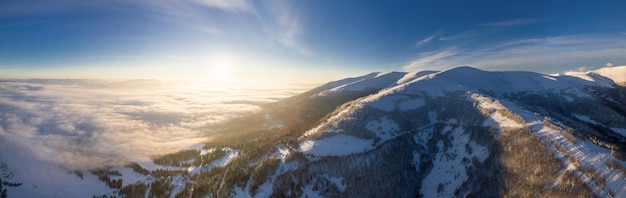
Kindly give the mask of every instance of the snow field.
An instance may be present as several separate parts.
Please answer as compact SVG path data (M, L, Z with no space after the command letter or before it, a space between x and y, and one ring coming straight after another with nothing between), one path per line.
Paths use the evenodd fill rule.
M299 150L300 152L309 153L318 156L344 156L352 154L364 152L373 149L373 141L359 138L353 136L341 134L337 134L330 137L314 140L307 140L301 143Z
M440 132L443 134L448 134L452 142L450 147L445 148L443 141L439 140L437 143L437 152L432 160L433 166L431 170L422 182L422 186L420 190L421 195L425 197L455 197L454 193L468 178L466 167L467 165L464 160L470 160L476 158L482 162L487 158L488 154L487 149L470 141L469 135L465 134L462 128L454 128L447 126ZM470 153L466 148L466 144L472 148ZM414 153L414 160L418 159Z
M399 131L399 127L398 126L394 121L389 119L386 115L380 118L381 119L371 121L367 123L365 127L369 130L375 133L378 137L382 139L382 141L386 141L392 138Z

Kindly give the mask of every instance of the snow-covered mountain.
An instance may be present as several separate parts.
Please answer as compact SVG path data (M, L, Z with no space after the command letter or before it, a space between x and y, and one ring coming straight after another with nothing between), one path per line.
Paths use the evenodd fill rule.
M622 85L626 85L626 66L618 66L614 67L606 67L595 70L583 72L573 72L575 71L565 72L564 76L565 75L574 76L588 80L593 79L592 75L593 76L599 75L610 79L616 83Z
M344 98L346 91L368 93L340 105L298 136L296 142L279 145L281 155L293 156L291 160L281 161L275 177L271 179L274 192L278 191L289 196L299 196L309 193L324 196L420 196L429 197L518 195L523 196L544 195L567 196L591 195L606 196L624 195L626 181L624 155L626 136L626 110L624 88L616 84L619 75L603 76L601 70L575 75L548 75L529 72L491 72L468 67L459 67L440 72L371 74L343 84L331 83L321 87L330 87L310 96L306 101L335 97ZM623 71L622 67L616 67L611 70ZM286 176L295 174L299 175L295 179ZM289 189L285 185L302 187Z
M626 89L623 85L625 66L590 71L550 75L528 72L503 72L485 71L470 67L459 67L443 71L373 73L327 83L302 94L267 105L259 113L236 119L224 125L224 131L211 136L211 141L174 154L154 158L152 162L143 162L121 167L108 167L86 174L109 178L113 195L132 197L164 195L168 197L313 197L539 197L626 197ZM115 184L118 178L122 185Z
M599 71L581 74L553 76L529 72L488 72L469 67L459 67L453 69L424 75L399 82L394 80L407 79L407 73L378 74L373 78L345 84L321 92L315 97L330 97L339 90L363 91L372 94L352 100L340 106L298 137L298 144L289 146L291 154L302 154L308 159L298 162L307 164L307 173L311 180L299 181L314 186L321 185L327 180L314 176L322 174L347 180L340 192L327 192L332 186L317 191L322 195L331 196L336 194L352 196L375 195L423 196L427 197L519 195L523 196L551 194L566 196L584 194L601 196L624 195L626 180L624 169L624 147L626 140L626 110L624 88L616 84L613 77L601 76ZM513 176L530 174L540 179L527 180ZM389 178L391 185L380 184L378 176ZM519 160L533 162L521 166ZM351 168L335 166L344 163ZM543 170L538 172L517 169ZM506 186L512 182L520 186Z

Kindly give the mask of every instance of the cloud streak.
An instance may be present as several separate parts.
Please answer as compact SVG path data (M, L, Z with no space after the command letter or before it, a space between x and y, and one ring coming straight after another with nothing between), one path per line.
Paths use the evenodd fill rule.
M479 26L492 27L508 27L522 25L534 23L538 21L539 20L533 19L515 19L513 20L503 21L487 23L479 24Z
M215 0L196 0L196 2L200 4L205 6L217 8L222 10L234 12L239 11L249 12L254 10L250 3L245 0L231 0L227 1Z
M419 47L432 41L436 39L442 35L443 33L443 31L439 31L433 34L428 37L421 40L415 44L415 47Z
M290 48L295 50L302 55L311 56L315 54L312 50L305 46L298 38L304 33L304 28L301 22L297 13L290 8L286 2L276 1L266 6L273 8L271 9L273 20L277 28L275 29L282 30L278 34L279 36L278 41L283 45Z
M528 70L549 73L565 71L573 67L600 67L609 62L617 63L621 64L626 63L626 58L622 55L626 54L626 39L621 37L577 36L578 37L569 36L567 37L553 37L534 39L523 39L499 43L479 48L465 47L451 47L427 52L423 52L419 54L413 59L407 62L402 68L409 71L422 70L441 70L462 65L468 65L484 69L509 70Z

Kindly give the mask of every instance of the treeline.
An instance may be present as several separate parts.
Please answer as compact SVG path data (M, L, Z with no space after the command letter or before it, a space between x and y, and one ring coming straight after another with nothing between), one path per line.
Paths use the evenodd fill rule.
M502 163L506 167L504 176L505 184L503 190L504 196L517 197L575 197L579 196L586 197L592 197L592 192L575 174L566 171L569 175L560 176L565 167L563 163L557 158L546 144L536 133L532 133L528 127L517 129L503 129L501 134L497 138L502 150L500 155Z
M553 123L550 118L546 116L543 121L542 123L544 126L557 131L561 131L563 136L569 141L574 144L575 142L576 144L576 138L571 134L575 133L574 129L571 128L559 123Z
M119 189L121 188L123 183L121 178L119 179L113 179L109 176L122 176L122 175L119 171L115 170L105 169L98 169L94 170L91 170L91 173L98 176L98 179L104 182L108 186L115 189Z
M121 197L127 197L131 198L134 197L144 197L148 188L148 185L143 183L136 183L134 184L128 185L124 187L119 190L119 193Z
M1 179L0 180L0 190L1 194L0 198L5 198L7 197L6 193L7 195L6 189L3 189L3 187L2 183L3 183Z
M199 157L200 155L200 151L198 150L184 150L171 154L166 155L153 160L155 164L157 164L167 166L175 166L182 167L194 165L197 166L200 164L193 163L198 160L195 160L191 163L187 163L183 161L188 161Z
M17 187L22 185L24 183L18 182L11 182L4 180L0 179L0 198L7 198L8 194L8 189L3 187L6 187L4 186L13 187ZM0 169L2 172L2 178L8 179L12 179L14 175L14 173L13 171L9 171L8 164L7 164L4 162L3 161L0 165Z
M618 162L614 160L609 160L611 161L607 161L606 164L607 168L612 169L610 170L615 170L622 174L623 177L626 177L626 167L623 166Z
M163 177L170 177L178 175L183 175L189 173L185 170L173 170L161 169L157 169L152 171L151 170L150 175L151 175L158 178Z
M20 186L24 183L18 182L10 182L4 181L1 183L5 186L7 186L14 187Z
M106 185L110 187L115 189L119 189L121 188L123 183L121 178L119 179L112 179L107 175L102 175L98 177L101 181L105 182Z
M133 171L134 171L141 174L145 175L149 175L150 173L151 172L146 169L140 166L139 164L135 163L131 163L126 166L129 167L133 169Z

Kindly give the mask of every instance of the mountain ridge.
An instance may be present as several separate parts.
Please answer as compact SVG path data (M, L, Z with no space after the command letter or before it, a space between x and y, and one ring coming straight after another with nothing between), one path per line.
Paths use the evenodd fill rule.
M624 111L623 102L618 102L622 107L616 107L599 98L618 97L611 102L624 101L624 95L607 96L614 93L609 90L624 90L612 80L589 72L585 75L593 80L567 75L558 76L527 72L495 72L485 71L470 67L459 67L439 72L433 72L408 81L390 86L389 81L369 87L371 94L353 100L341 106L299 137L301 144L291 152L300 152L318 157L349 156L375 152L389 142L395 142L398 138L417 131L428 130L440 125L462 127L453 130L467 130L463 127L482 126L489 128L499 128L499 131L514 130L527 130L531 134L543 134L530 137L541 139L548 149L558 152L562 157L553 157L565 164L581 164L578 159L562 149L563 145L571 145L576 143L559 142L553 138L569 139L574 142L583 140L597 145L601 145L614 157L619 160L624 148L617 146L625 143L625 136L620 135L626 119L619 112ZM588 193L599 195L605 195L625 192L623 188L609 189L599 188L599 184L606 185L606 180L587 187ZM619 117L607 120L602 114L592 113L586 117L581 115L590 113L577 110L577 106L590 103L601 112L611 112ZM456 194L464 184L449 187L455 192L434 192L422 187L419 196L439 196ZM469 109L477 109L485 118L476 120L480 115L459 119L455 116L467 114ZM466 111L436 109L460 102L466 104L456 107ZM582 163L602 171L604 164ZM402 121L408 113L418 117L414 121ZM599 128L592 123L605 119L601 122L609 126ZM565 169L567 174L577 174L583 171ZM624 184L623 176L611 185ZM366 84L372 78L364 79L359 83ZM545 135L546 132L561 134L556 136ZM480 147L470 146L471 150L481 150ZM439 132L448 134L444 126ZM592 179L590 175L582 179ZM322 97L331 97L325 93ZM604 155L598 152L592 155ZM491 154L495 151L488 149ZM352 85L346 84L337 87ZM605 175L599 177L609 177Z
M120 167L105 167L101 170L68 170L78 178L99 178L112 189L108 196L134 197L162 195L168 197L460 197L618 197L626 195L626 90L613 79L593 72L552 75L519 71L487 71L465 66L442 71L402 72L376 72L326 83L298 95L265 105L256 113L236 118L217 127L223 131L210 135L210 141L179 152ZM623 65L611 72L621 71Z

